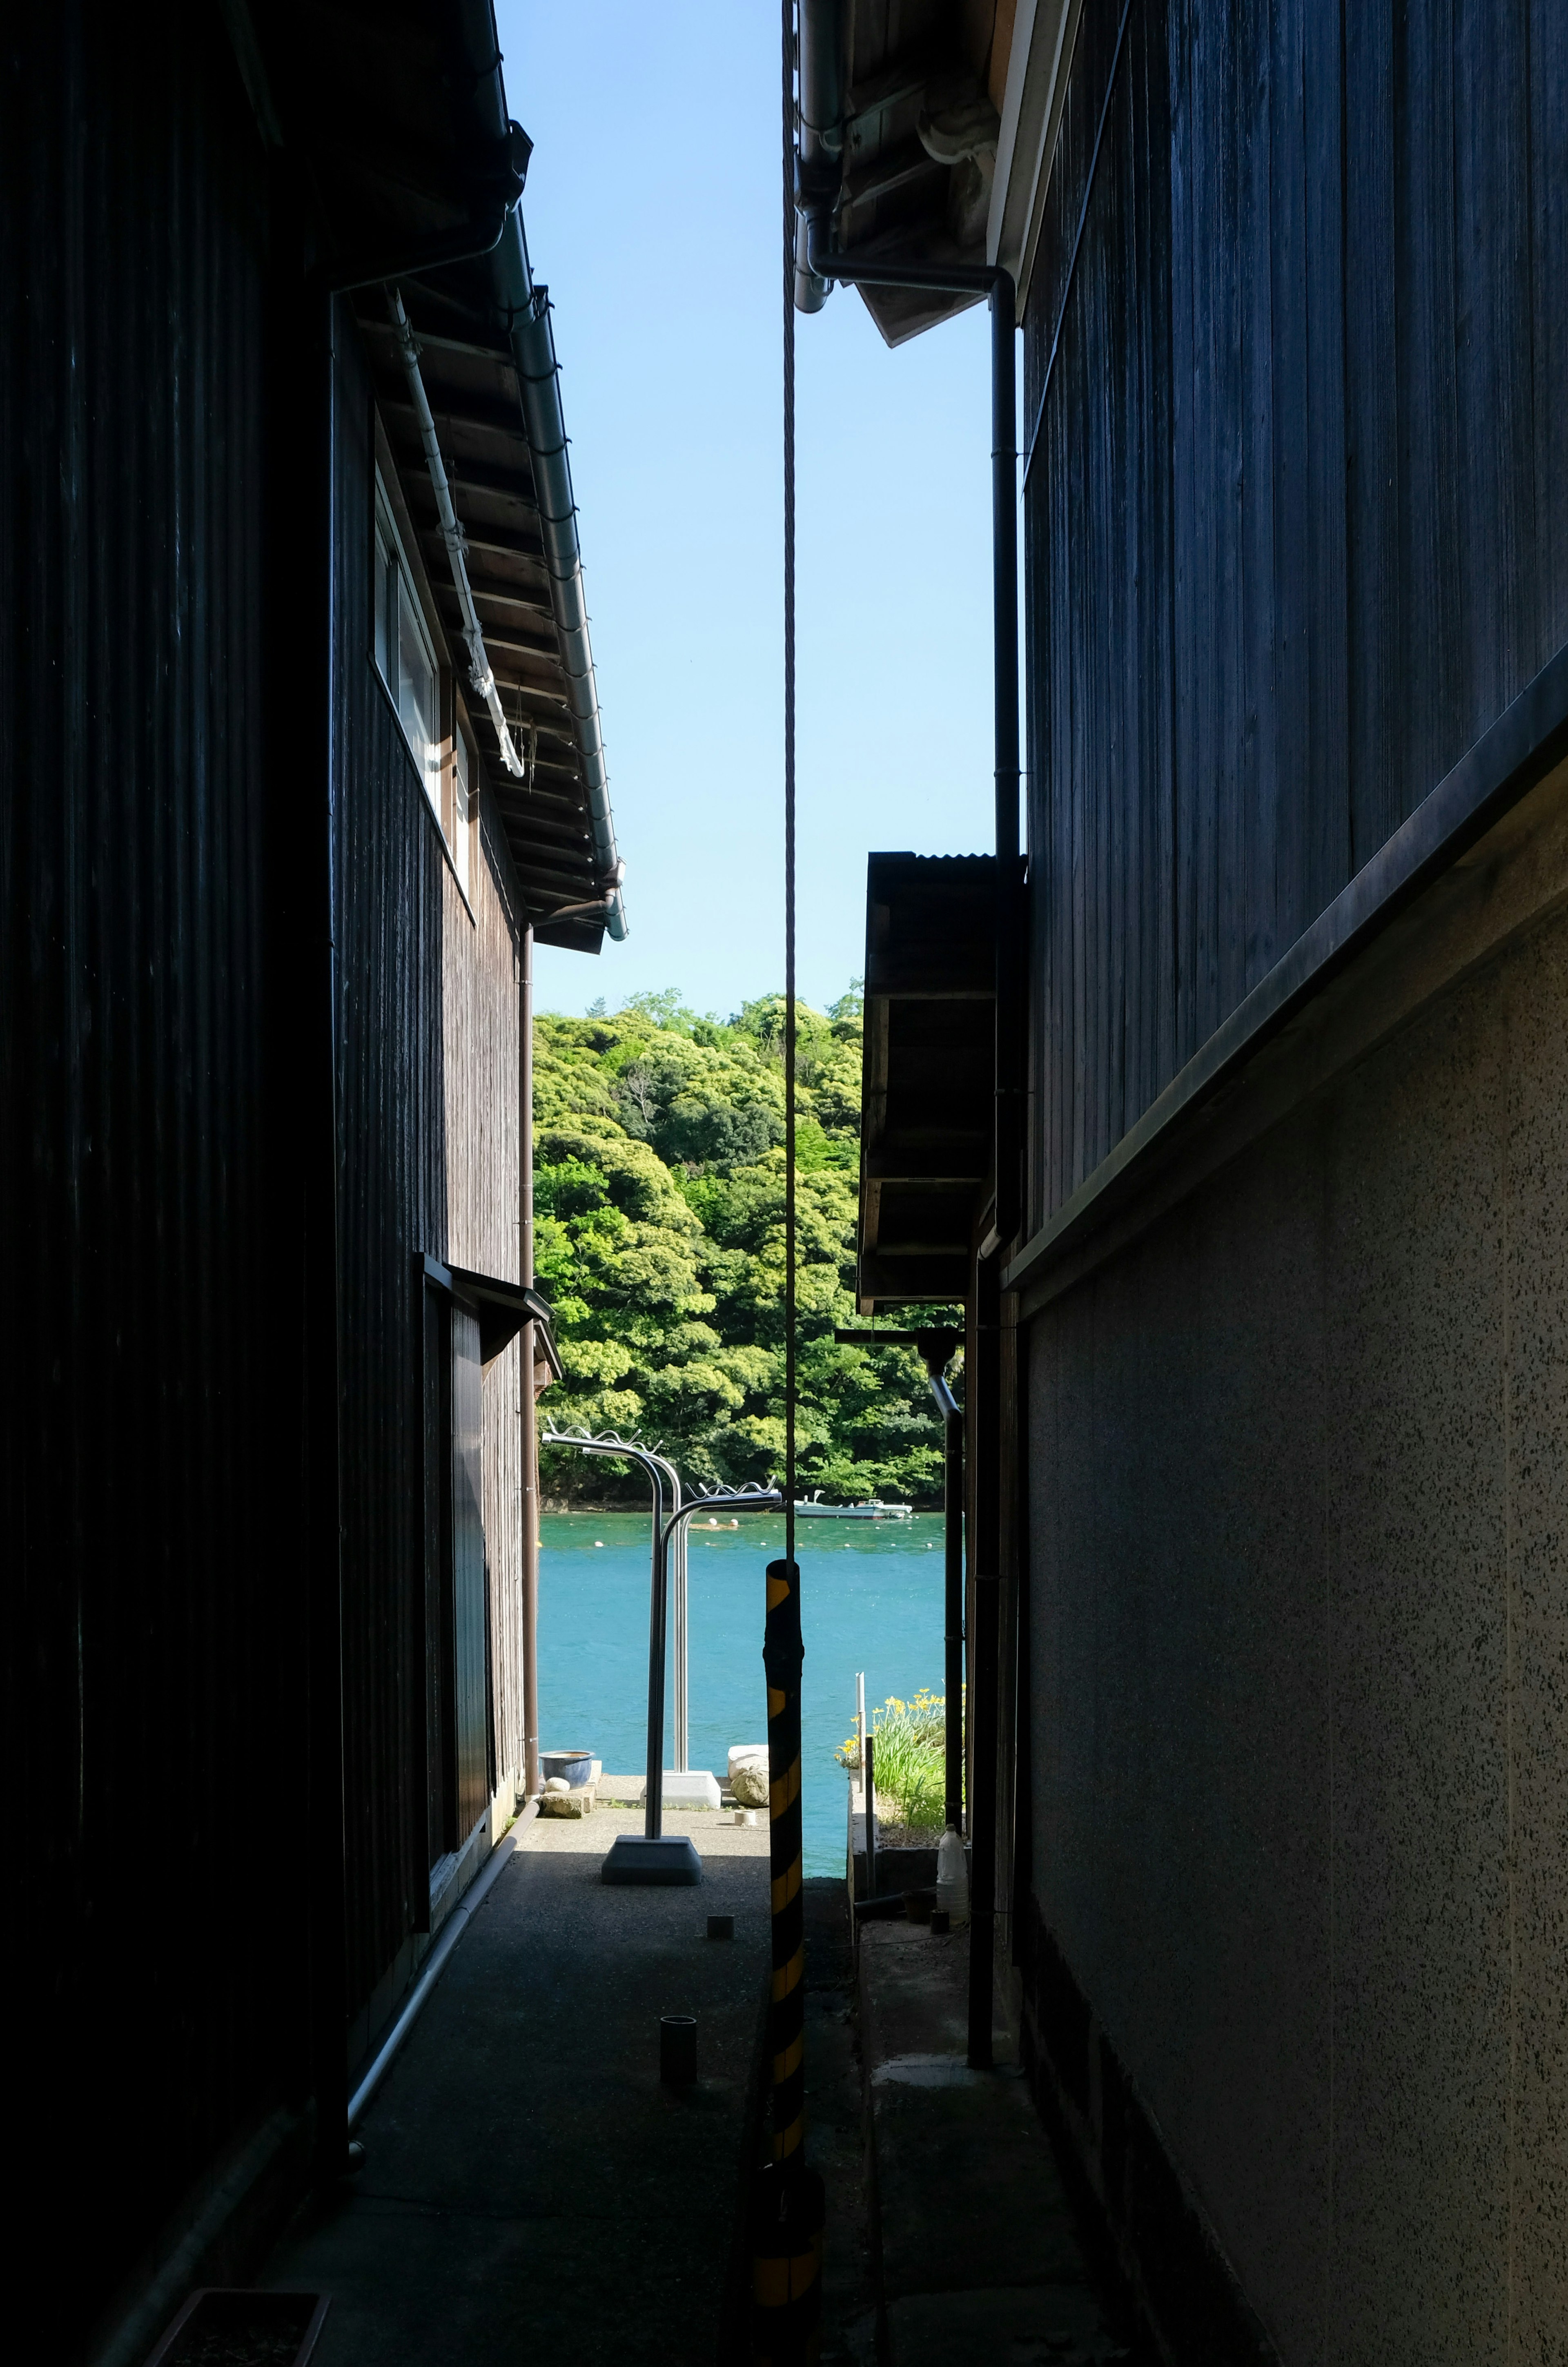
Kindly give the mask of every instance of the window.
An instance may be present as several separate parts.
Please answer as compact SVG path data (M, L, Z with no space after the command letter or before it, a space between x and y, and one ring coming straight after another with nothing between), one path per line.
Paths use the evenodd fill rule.
M376 508L376 592L375 651L377 663L395 705L438 823L443 821L442 741L440 723L440 675L401 545L378 476Z
M453 820L449 844L457 877L466 897L472 898L471 848L472 815L470 783L471 758L462 730L454 731Z
M483 1517L483 1355L479 1315L427 1259L423 1286L423 1497L427 1860L434 1876L465 1843L496 1789L495 1752L491 1706L489 1579Z

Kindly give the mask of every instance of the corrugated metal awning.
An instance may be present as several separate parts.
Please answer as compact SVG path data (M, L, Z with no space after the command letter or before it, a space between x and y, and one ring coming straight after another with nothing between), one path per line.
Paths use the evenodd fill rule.
M868 857L858 1287L859 1310L866 1315L887 1304L961 1300L968 1290L974 1224L990 1178L994 1101L996 865L992 856L930 857L879 852Z

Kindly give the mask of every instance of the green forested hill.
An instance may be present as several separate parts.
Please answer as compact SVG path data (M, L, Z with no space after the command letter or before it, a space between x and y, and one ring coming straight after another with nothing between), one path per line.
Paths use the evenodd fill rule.
M762 1479L782 1468L784 1216L783 997L749 1004L727 1025L683 1011L673 994L640 997L614 1016L538 1017L536 1040L536 1251L539 1285L553 1300L567 1383L549 1391L540 1410L560 1426L637 1432L669 1454L690 1484ZM860 1000L848 995L825 1016L802 1007L798 1021L799 1486L843 1501L876 1493L930 1504L941 1500L941 1431L919 1361L909 1350L835 1346L833 1326L852 1322L861 1063ZM545 1449L541 1475L547 1498L603 1498L618 1491L604 1464ZM641 1501L642 1481L627 1479L627 1500Z

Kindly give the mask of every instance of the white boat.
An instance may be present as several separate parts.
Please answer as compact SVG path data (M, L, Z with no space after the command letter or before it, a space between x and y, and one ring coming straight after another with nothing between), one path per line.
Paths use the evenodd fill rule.
M819 1489L809 1500L796 1500L795 1510L796 1517L810 1516L861 1520L904 1520L912 1517L913 1508L910 1504L886 1503L875 1499L848 1506L822 1503Z

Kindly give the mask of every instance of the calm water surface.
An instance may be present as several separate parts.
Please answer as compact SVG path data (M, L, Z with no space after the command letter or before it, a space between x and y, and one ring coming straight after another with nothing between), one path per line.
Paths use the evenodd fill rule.
M808 1874L842 1872L846 1780L832 1753L852 1728L855 1672L865 1670L868 1703L942 1687L942 1520L936 1514L894 1523L803 1522L797 1525L805 1648L802 1697L805 1863ZM542 1523L539 1627L541 1738L544 1749L585 1746L613 1772L640 1772L645 1763L650 1522L645 1514L547 1515ZM730 1745L767 1740L761 1655L764 1565L784 1552L783 1520L755 1517L737 1530L693 1531L689 1560L690 1762L724 1779ZM671 1763L671 1709L667 1688L665 1762Z

